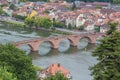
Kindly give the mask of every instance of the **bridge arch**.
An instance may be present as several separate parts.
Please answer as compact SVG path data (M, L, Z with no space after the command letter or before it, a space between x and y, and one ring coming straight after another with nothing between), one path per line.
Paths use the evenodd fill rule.
M58 46L58 50L59 52L63 52L67 51L70 47L70 40L67 39L69 38L63 38L59 40Z
M34 50L34 46L30 44L25 44L28 45L31 49L32 52Z
M70 45L74 44L74 40L69 38L66 38L69 40L70 44Z
M28 54L32 51L34 50L34 46L33 46L30 44L22 44L18 46L18 48L26 52L26 54Z
M55 44L53 41L49 40L44 40L46 41L42 41L39 45L39 46L43 43L47 42L50 43L51 48L54 48Z
M89 41L87 42L90 43L92 42L92 38L89 36L83 36L78 38L78 42L83 39L85 38Z

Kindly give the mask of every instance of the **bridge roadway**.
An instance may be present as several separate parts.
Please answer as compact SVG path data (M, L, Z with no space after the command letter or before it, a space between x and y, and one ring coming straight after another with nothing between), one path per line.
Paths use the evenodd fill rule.
M39 47L41 44L41 43L46 42L50 42L52 48L58 48L60 43L63 39L68 39L70 41L70 45L74 46L78 46L77 45L80 40L80 39L85 38L87 38L89 41L89 43L96 43L96 41L97 41L99 37L104 36L106 35L102 33L88 33L90 34L86 33L84 34L76 34L72 35L60 36L55 37L41 38L37 38L29 40L20 41L12 43L15 45L15 46L19 48L21 46L25 44L27 44L31 49L31 51L38 51Z

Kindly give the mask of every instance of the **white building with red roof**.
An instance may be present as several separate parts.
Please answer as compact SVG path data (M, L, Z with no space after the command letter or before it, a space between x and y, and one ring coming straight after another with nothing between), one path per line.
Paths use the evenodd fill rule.
M42 72L40 72L39 76L40 80L44 80L45 78L49 76L54 75L57 73L61 73L67 78L69 79L67 80L72 80L72 77L69 71L59 64L57 63L55 64L53 64L44 69Z

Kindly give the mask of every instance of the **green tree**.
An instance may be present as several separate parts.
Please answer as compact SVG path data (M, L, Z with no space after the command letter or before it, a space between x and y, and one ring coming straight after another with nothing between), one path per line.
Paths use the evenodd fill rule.
M42 12L49 14L50 13L49 10L45 10Z
M18 0L18 2L25 2L29 0L27 0Z
M13 17L15 17L17 19L21 20L25 20L26 18L26 16L17 15L13 15Z
M0 67L0 80L17 80L17 78L13 76L14 75L6 70L8 69Z
M32 25L33 27L35 23L35 21L34 17L28 17L26 18L25 19L25 24L29 26L31 30Z
M36 18L34 24L35 22L35 25L36 29L41 26L41 20L38 16L38 18Z
M79 28L79 30L84 30L84 26L82 24Z
M94 78L94 80L119 80L120 78L120 67L119 69L120 65L120 32L116 31L115 31L113 32L108 36L106 36L103 40L102 38L101 43L96 49L93 53L93 56L97 57L97 59L99 62L97 64L90 68L90 69L92 72L91 76L92 74Z
M13 10L14 10L16 6L13 4L12 4L8 7Z
M107 24L109 25L109 30L107 31L107 35L108 35L112 34L115 30L116 32L116 26L117 28L118 23L111 23Z
M53 27L57 27L62 28L64 27L64 24L62 22L58 21L53 21Z
M113 0L113 3L116 4L120 4L120 0Z
M52 20L49 18L45 17L41 17L42 21L43 20L41 24L42 24L43 27L48 29L49 28L52 26Z
M0 7L0 16L3 12L2 7Z
M50 0L46 0L46 2L50 2Z
M52 20L50 18L39 16L41 17L36 18L35 23L37 27L42 27L48 29L52 26Z
M4 11L3 10L1 6L0 7L0 15L1 15L3 14L7 16L8 14Z
M75 10L76 9L76 5L74 1L73 3L72 10Z
M46 80L69 80L65 77L64 76L64 75L60 73L56 73L56 75L50 76L45 79Z
M4 67L4 66L8 66L7 67L8 72L12 73L14 73L12 74L16 76L18 80L37 80L36 72L32 64L32 61L30 57L26 55L25 56L25 52L21 50L20 50L14 46L10 44L4 45L0 44L0 65Z
M68 30L69 28L70 30L74 28L72 26L69 22L68 26Z

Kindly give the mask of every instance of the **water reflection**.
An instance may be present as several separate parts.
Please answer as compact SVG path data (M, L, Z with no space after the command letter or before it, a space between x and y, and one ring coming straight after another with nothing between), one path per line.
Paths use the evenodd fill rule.
M96 47L96 45L94 44L90 44L85 48L87 49L82 48L84 49L79 49L76 47L70 46L70 47L67 51L63 52L60 52L56 49L51 49L47 54L43 55L41 55L37 52L31 52L30 57L31 55L33 59L37 59L37 58L45 56L43 57L54 57L62 54L59 53L61 53L65 55L74 54L78 52L85 51L91 51L92 50L93 51Z
M30 45L25 44L23 45L18 48L24 51L25 51L26 55L30 54L31 50L32 49L28 46Z
M101 43L100 40L106 37L104 36L99 36L96 41L96 44L100 44Z
M52 44L51 46L51 43L46 41L46 42L41 43L39 47L38 54L43 55L45 55L50 52Z
M82 49L86 47L87 47L87 46L89 42L90 41L86 38L84 38L80 39L80 41L78 43L77 47L78 49Z
M58 49L59 52L63 52L67 51L70 47L70 41L67 39L63 39L60 43Z

